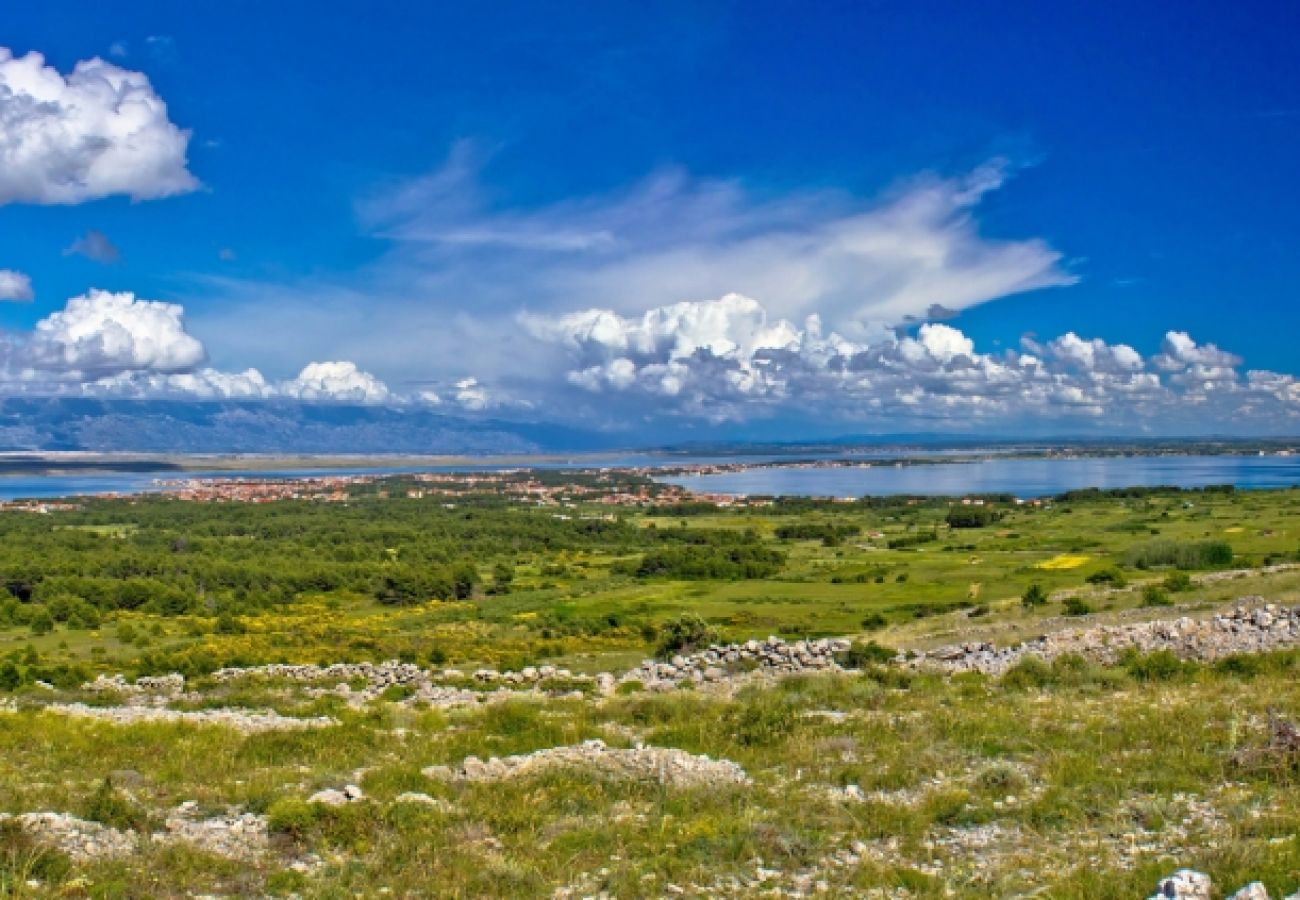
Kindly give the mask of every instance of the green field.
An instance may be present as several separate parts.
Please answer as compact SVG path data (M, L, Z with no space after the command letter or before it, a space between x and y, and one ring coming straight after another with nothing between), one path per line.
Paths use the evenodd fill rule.
M79 860L0 820L0 896L619 896L784 896L1133 898L1150 894L1158 877L1186 864L1210 872L1222 888L1262 878L1275 893L1300 888L1300 758L1267 750L1269 714L1300 718L1300 653L1284 652L1208 665L1136 656L1108 668L1073 658L996 677L916 675L892 666L654 693L621 689L609 699L555 689L465 707L411 702L400 689L361 703L285 681L214 682L214 669L267 663L408 660L431 668L560 664L580 673L626 670L662 648L673 624L695 619L711 638L848 636L900 649L985 638L1006 642L1077 624L1204 613L1251 593L1282 603L1300 603L1300 492L1153 491L1061 497L1036 507L993 497L978 505L945 500L781 501L744 508L608 508L591 492L569 505L528 506L497 490L413 499L400 478L358 491L346 505L286 501L261 505L189 503L160 497L86 501L78 511L0 513L0 813L61 812L110 826L141 842L131 857ZM642 743L735 762L751 782L695 789L559 769L494 783L448 782L424 773L425 767L576 744L597 737L616 749ZM125 700L81 688L94 675L176 673L188 676L188 693L165 704L174 711L276 711L289 717L332 716L339 724L317 730L246 734L216 723L108 723L55 711L50 704L83 702L99 709ZM182 802L202 816L259 815L269 843L247 860L148 838ZM339 808L306 802L313 791L358 783L365 799Z

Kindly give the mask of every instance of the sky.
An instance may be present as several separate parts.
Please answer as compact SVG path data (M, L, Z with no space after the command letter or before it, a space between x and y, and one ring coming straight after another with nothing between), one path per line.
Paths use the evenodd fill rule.
M1300 253L1300 6L1283 3L684 3L126 2L46 2L6 8L0 33L0 395L129 397L434 407L456 415L550 421L652 441L656 436L806 437L927 431L989 434L1295 434L1299 429Z

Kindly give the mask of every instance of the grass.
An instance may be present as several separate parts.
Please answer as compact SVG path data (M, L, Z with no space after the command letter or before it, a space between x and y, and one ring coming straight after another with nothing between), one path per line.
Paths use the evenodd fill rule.
M450 712L399 708L385 703L344 714L344 725L326 732L239 736L222 728L142 725L116 728L33 710L0 715L0 808L99 810L112 821L133 828L140 809L166 809L188 799L214 811L232 804L270 814L278 849L264 864L237 867L197 854L151 848L129 861L54 866L38 879L52 895L74 881L113 886L121 896L192 891L294 891L307 896L419 894L436 884L440 895L545 897L566 883L631 897L677 885L703 888L752 871L755 858L790 875L814 866L835 893L912 884L920 896L984 896L1030 893L1066 898L1140 897L1176 861L1206 870L1223 886L1260 878L1275 892L1295 890L1300 859L1300 771L1236 767L1233 752L1266 740L1262 724L1270 707L1300 714L1300 656L1280 653L1244 669L1137 660L1109 670L1069 660L993 679L919 677L886 686L873 673L807 676L726 696L687 691L619 697L599 705L587 700L542 699ZM651 783L610 782L569 770L487 785L441 783L420 774L426 765L569 744L596 736L620 746L634 739L737 761L753 776L752 787L670 791ZM359 770L368 801L336 811L304 803L311 791L351 781ZM307 851L322 855L324 868L307 876L285 874L287 862ZM858 865L835 867L824 860L860 840L870 851ZM393 802L412 789L443 798L446 806L424 807ZM844 784L862 788L863 803L834 799ZM808 717L810 709L843 715Z
M1237 751L1264 745L1268 711L1300 719L1300 655L1283 653L1194 666L1161 654L1131 657L1107 669L1076 658L1024 662L1002 678L914 676L878 665L889 649L984 639L1006 644L1058 627L1159 616L1206 615L1245 593L1300 603L1300 570L1261 571L1263 564L1296 559L1300 491L1111 498L1010 508L994 526L949 531L939 505L874 509L849 504L807 513L733 511L681 518L622 512L644 528L753 529L788 561L772 578L730 581L639 580L614 571L629 558L600 550L518 553L510 592L393 608L354 593L307 593L258 614L229 617L113 612L97 629L0 627L0 660L31 668L73 665L85 673L189 671L192 692L177 708L272 708L289 715L334 715L342 724L325 730L245 736L221 727L168 724L116 726L41 710L49 699L84 699L75 676L52 691L26 684L0 712L0 812L58 810L145 832L185 800L214 815L232 806L269 816L275 833L271 855L256 864L236 864L190 849L146 843L137 859L82 864L41 849L0 821L0 896L168 896L183 895L550 897L559 889L626 897L722 892L731 878L753 877L756 859L786 888L812 872L832 896L907 888L911 896L1121 898L1150 895L1157 878L1182 864L1209 872L1223 889L1262 879L1277 896L1300 888L1300 792L1294 765L1242 768ZM652 651L662 623L695 615L724 639L855 635L861 673L796 677L735 691L621 692L613 698L541 696L466 709L422 709L397 690L359 709L282 682L217 684L202 675L218 665L407 658L425 665L518 667L550 661L583 672L629 669ZM676 790L562 770L489 785L431 780L425 767L576 743L595 737L622 748L639 742L734 760L754 784L715 790ZM1179 556L1170 547L1228 541L1241 577L1126 564L1137 546L1145 563ZM89 528L128 556L135 542L161 539L132 523L125 503L101 514L113 524ZM801 518L860 530L837 545L777 538L777 528ZM362 785L368 800L334 811L305 803L312 792L352 782ZM891 540L938 528L936 540L889 550ZM1019 600L1032 583L1041 585L1046 601L1026 610ZM411 790L432 796L434 806L395 802ZM1124 587L1087 579L1114 571ZM304 873L290 867L306 857L321 861Z

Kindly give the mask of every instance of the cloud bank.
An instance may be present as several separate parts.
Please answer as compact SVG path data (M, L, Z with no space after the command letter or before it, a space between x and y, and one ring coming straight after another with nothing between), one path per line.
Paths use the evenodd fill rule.
M137 201L187 193L200 185L188 170L186 156L189 134L169 121L167 107L145 76L97 58L82 61L66 76L46 64L43 55L33 52L17 58L9 49L0 48L0 203L75 204L113 195L126 195Z
M960 428L1031 421L1095 422L1110 428L1140 428L1145 424L1192 426L1201 432L1219 416L1226 422L1266 414L1292 425L1300 415L1300 385L1292 375L1253 370L1241 372L1242 359L1211 344L1199 344L1183 331L1168 331L1160 352L1146 359L1132 346L1068 333L1045 343L1025 339L1021 350L979 352L970 338L952 325L928 321L911 333L891 333L862 343L825 329L819 316L811 315L801 325L773 316L756 300L732 293L714 301L678 303L628 318L605 308L549 317L527 314L520 323L537 340L564 348L568 366L563 375L569 385L599 399L600 405L721 422L788 416L890 426L937 422Z

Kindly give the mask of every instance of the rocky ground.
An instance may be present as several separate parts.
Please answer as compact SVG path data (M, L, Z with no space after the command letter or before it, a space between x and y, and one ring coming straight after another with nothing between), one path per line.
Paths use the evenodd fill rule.
M339 697L360 710L381 700L400 708L481 709L518 697L556 697L598 705L617 701L628 685L650 694L731 692L795 675L839 670L851 645L848 640L784 641L773 638L706 648L664 661L647 661L627 672L587 675L545 665L514 672L435 670L398 662L320 666L269 666L220 670L198 687L179 675L145 678L102 677L83 687L94 702L70 702L53 693L41 706L54 714L112 725L217 726L250 736L314 732L341 724L332 717L236 707L186 708L211 698L204 692L250 684L297 690L304 698ZM807 866L771 866L759 860L750 871L706 883L646 882L645 895L726 897L836 895L910 897L909 891L848 891L840 875L864 866L905 867L931 878L979 884L985 870L1014 868L1027 852L1050 852L1122 867L1151 856L1179 859L1202 843L1229 835L1236 824L1224 810L1238 808L1231 783L1206 794L1174 793L1167 798L1160 828L1132 827L1122 833L1033 851L1034 837L1020 826L995 821L934 824L907 844L892 836L835 836L830 850ZM1206 661L1300 646L1300 608L1281 607L1246 596L1230 608L1200 620L1188 617L1063 629L1006 648L979 642L901 653L888 665L900 672L1003 674L1028 657L1049 662L1071 653L1104 665L1117 662L1126 651L1167 651L1183 659ZM314 872L321 860L308 851L285 856L276 846L266 815L238 806L205 810L189 800L170 809L148 809L149 828L122 829L55 810L0 815L0 824L15 824L40 845L60 850L75 862L127 859L152 847L182 846L233 863L253 865L270 858L299 872ZM637 726L609 723L606 733L624 748L593 738L500 757L464 755L458 763L421 768L431 782L462 786L497 785L571 769L609 781L647 783L673 790L752 790L756 774L736 761L643 742ZM974 761L957 771L948 770L899 788L862 788L854 780L802 782L800 772L782 774L780 787L851 809L924 809L957 793L973 794L1001 784L992 812L1034 805L1045 793L1045 775L1024 760L992 764ZM354 782L302 793L308 806L369 809L378 803ZM1199 872L1181 871L1161 881L1154 898L1205 900L1217 895ZM451 816L455 806L430 788L400 792L384 808L412 807ZM603 897L600 872L592 872L557 890L556 897ZM807 707L800 716L837 724L870 711ZM856 743L827 741L818 752L852 766L859 756ZM1230 895L1238 900L1267 898L1261 885L1249 885ZM1274 742L1293 740L1292 733L1274 724ZM1130 817L1137 823L1150 817L1149 811L1135 808Z

